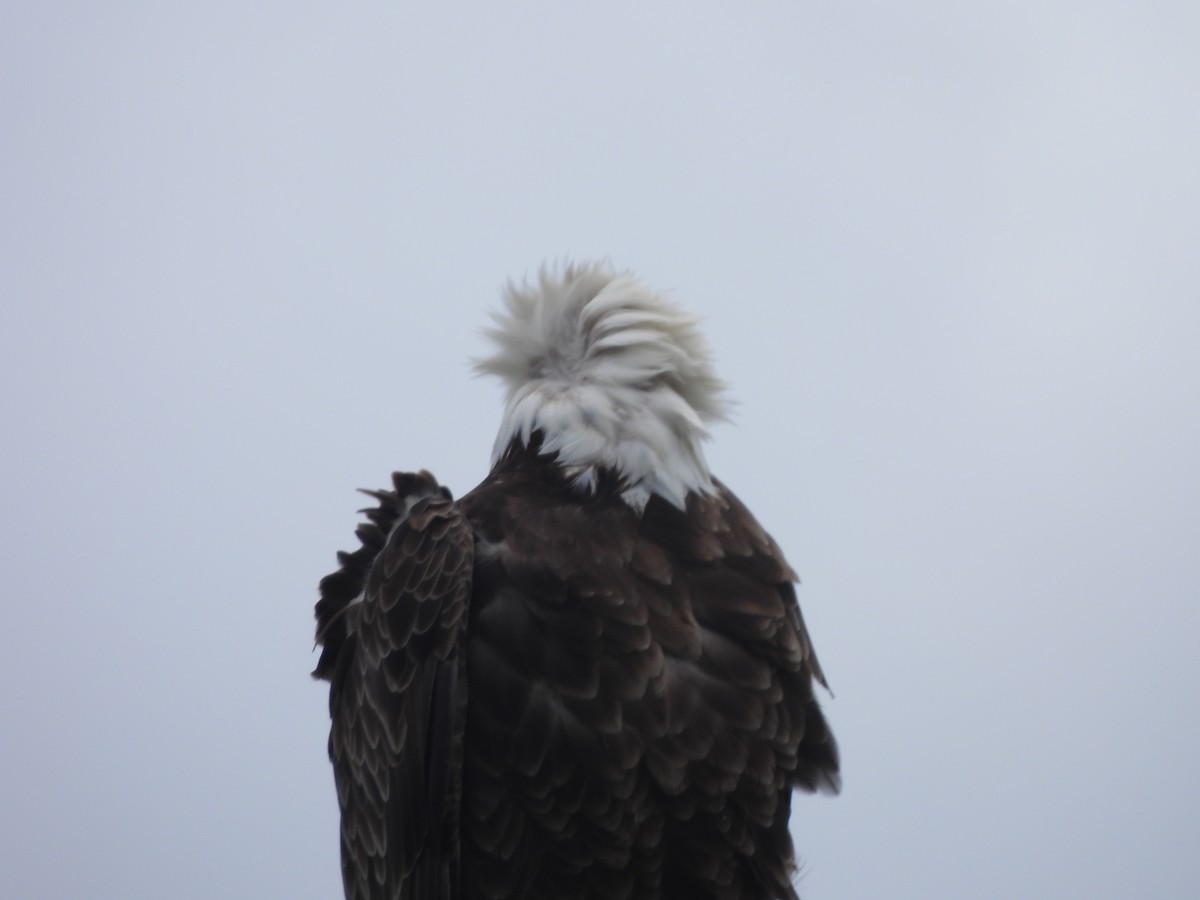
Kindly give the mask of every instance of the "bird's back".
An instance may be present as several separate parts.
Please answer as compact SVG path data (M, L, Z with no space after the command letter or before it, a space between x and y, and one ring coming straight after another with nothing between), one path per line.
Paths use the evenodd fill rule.
M724 486L711 496L692 495L684 511L655 498L639 514L622 501L617 485L580 496L548 458L516 446L485 482L458 503L475 531L475 566L467 642L468 698L464 756L462 828L464 896L542 898L791 898L792 847L787 824L792 787L837 789L837 750L812 692L814 680L824 682L791 589L794 576L772 540Z

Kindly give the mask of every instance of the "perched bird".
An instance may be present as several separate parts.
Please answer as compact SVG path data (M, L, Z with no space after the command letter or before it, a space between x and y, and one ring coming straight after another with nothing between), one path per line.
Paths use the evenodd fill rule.
M377 501L358 530L361 548L338 556L342 567L322 580L316 614L322 651L315 675L330 682L331 756L341 811L342 871L347 899L612 900L795 898L793 847L787 826L793 790L838 790L838 749L813 692L825 681L794 595L795 576L775 543L733 493L711 475L702 449L708 424L725 416L723 393L695 319L630 274L590 263L542 273L534 283L510 287L490 333L496 351L476 368L502 378L508 394L489 475L458 501L427 472L393 475L393 489L369 492Z

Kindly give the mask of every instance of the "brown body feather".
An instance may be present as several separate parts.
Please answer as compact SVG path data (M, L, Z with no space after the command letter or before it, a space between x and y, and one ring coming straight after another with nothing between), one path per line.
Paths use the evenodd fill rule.
M480 486L453 504L428 473L395 476L395 492L379 492L358 552L341 555L342 569L323 581L317 621L324 649L316 674L331 681L331 750L342 813L343 868L347 898L568 900L588 898L752 900L793 897L793 850L787 827L792 789L838 790L837 749L812 690L825 682L793 593L794 574L770 537L731 492L717 482L713 494L692 493L683 510L654 495L640 512L624 501L616 479L581 493L533 440L528 449L516 441Z

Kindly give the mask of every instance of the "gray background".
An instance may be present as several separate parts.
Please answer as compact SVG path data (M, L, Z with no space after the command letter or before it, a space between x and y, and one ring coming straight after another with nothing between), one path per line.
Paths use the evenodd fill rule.
M711 444L711 465L753 508L804 577L801 600L837 697L826 704L845 753L842 797L799 799L794 816L807 898L1171 898L1200 895L1200 703L1196 702L1200 507L1197 337L1200 330L1200 5L1190 2L600 4L6 3L0 15L0 390L4 591L0 689L0 894L7 898L329 898L339 895L335 800L325 755L325 689L310 681L314 584L353 541L358 486L383 486L392 468L430 467L461 494L483 477L499 413L499 385L471 378L467 362L505 277L523 277L548 258L609 256L700 313L740 410Z

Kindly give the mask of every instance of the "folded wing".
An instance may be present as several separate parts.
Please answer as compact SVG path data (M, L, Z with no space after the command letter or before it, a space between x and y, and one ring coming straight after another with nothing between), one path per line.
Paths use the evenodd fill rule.
M473 537L469 524L430 474L394 475L395 491L369 493L380 501L358 533L364 545L353 554L341 554L342 568L322 581L318 617L318 639L325 647L315 675L331 680L331 729L329 747L341 810L342 865L346 896L360 900L435 900L457 896L459 856L458 825L463 722L466 698L463 643L473 561Z

